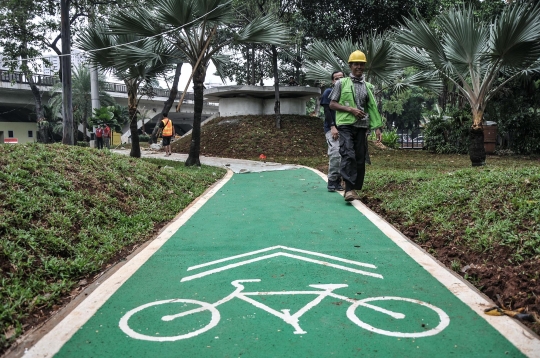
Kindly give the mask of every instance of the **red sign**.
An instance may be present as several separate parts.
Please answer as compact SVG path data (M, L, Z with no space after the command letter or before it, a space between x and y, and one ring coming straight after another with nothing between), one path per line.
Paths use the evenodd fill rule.
M18 139L16 138L4 138L4 143L18 143Z

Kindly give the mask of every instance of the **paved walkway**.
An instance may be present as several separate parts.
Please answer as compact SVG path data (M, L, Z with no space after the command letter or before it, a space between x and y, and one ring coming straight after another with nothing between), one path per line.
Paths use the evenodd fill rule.
M510 318L485 316L482 312L490 303L360 203L346 204L338 193L328 193L323 179L317 172L304 168L259 172L261 163L235 163L223 160L237 171L250 169L248 174L230 174L200 198L148 246L106 281L24 356L33 357L236 357L241 356L256 357L502 357L539 356L540 342L527 330Z

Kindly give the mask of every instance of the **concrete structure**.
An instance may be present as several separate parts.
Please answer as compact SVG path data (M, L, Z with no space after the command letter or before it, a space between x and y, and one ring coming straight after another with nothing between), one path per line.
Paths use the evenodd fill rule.
M26 122L4 122L0 121L0 144L7 143L29 143L37 141L37 128L36 123Z
M24 129L17 127L17 133L12 133L19 139L19 143L30 141L36 141L36 119L34 111L35 103L28 81L22 73L12 73L0 69L0 136L0 143L3 143L3 137L8 138L9 132L14 130L12 122L21 122L25 123ZM168 99L169 91L164 89L156 89L154 97L143 96L139 102L139 110L144 121L146 132L151 132L156 122L154 118L158 117L162 110L164 102ZM177 128L179 134L192 128L194 105L193 93L186 93L180 113L174 112L178 102L174 103L171 113L175 113L175 124L183 123L183 129ZM42 103L47 104L51 98L53 85L59 81L57 77L42 75L34 75L34 80L38 87L42 96ZM105 82L106 92L114 98L117 103L123 106L127 106L127 90L124 84ZM203 106L202 118L203 120L217 113L218 109L217 103L206 102ZM29 130L34 130L33 140L29 137ZM129 124L123 128L123 134L129 130ZM142 121L139 121L139 129L142 125Z
M275 94L273 86L223 86L221 87L211 88L206 90L204 96L208 101L219 102L219 110L220 116L253 115L269 115L274 114ZM306 102L311 98L320 96L320 89L315 87L292 86L280 87L280 114L295 114L306 115Z

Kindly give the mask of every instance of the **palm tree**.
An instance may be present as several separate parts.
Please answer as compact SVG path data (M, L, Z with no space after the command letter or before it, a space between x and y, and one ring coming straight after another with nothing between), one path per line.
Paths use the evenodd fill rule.
M517 76L524 75L540 71L540 4L515 3L507 6L501 15L489 22L484 22L476 18L472 8L456 8L439 15L435 21L435 28L429 26L427 21L420 19L405 19L403 28L396 29L395 51L398 57L398 65L405 67L414 66L420 70L419 74L427 78L438 77L452 83L467 100L471 107L473 122L470 132L470 141L469 154L473 166L484 165L486 157L483 142L483 115L487 104L501 88Z
M175 54L170 47L164 46L162 42L151 39L146 39L133 34L113 34L104 26L95 26L86 30L80 38L80 47L87 51L91 51L88 56L103 70L111 73L125 83L128 95L128 107L132 145L130 157L141 157L137 124L137 111L138 103L142 95L151 94L153 81L160 75L168 71L173 64L171 60Z
M361 41L355 43L350 38L341 40L328 42L315 40L307 52L306 71L306 79L325 85L329 85L332 72L339 71L349 74L348 59L350 54L356 50L362 50L366 55L367 62L364 73L367 81L377 87L379 92L389 87L396 91L410 87L422 85L436 92L441 88L439 80L431 78L424 78L416 74L405 76L402 71L394 65L394 44L383 34L372 33L361 37Z
M162 34L163 39L175 47L178 53L177 63L185 59L193 67L194 109L194 117L190 152L185 164L189 166L194 165L200 166L200 128L203 103L203 96L204 82L208 65L212 61L221 75L221 69L226 58L217 54L224 48L235 43L260 43L282 45L288 41L288 30L271 16L257 18L235 34L229 30L237 22L230 0L154 0L151 8L140 8L132 12L118 13L112 16L111 27L116 34L136 34L140 36L155 36Z
M88 125L87 120L92 116L90 70L86 65L81 65L72 69L72 95L73 103L74 131L76 134L78 130L78 124L79 120L83 127L83 136L86 141L88 137L87 132ZM56 113L62 113L62 97L61 93L62 87L62 83L58 81L52 88L50 92L52 95L49 101L50 105ZM105 90L105 77L99 74L98 83L98 88L100 101L104 106L114 105L115 101ZM78 137L75 135L75 143Z

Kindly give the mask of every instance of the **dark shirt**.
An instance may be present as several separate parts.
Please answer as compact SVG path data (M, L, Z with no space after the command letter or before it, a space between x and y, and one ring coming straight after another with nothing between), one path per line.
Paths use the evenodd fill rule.
M335 111L330 109L329 107L330 101L329 95L333 89L329 88L328 87L323 93L321 97L321 105L323 106L324 110L325 119L324 122L324 132L326 133L331 130L331 126L335 126Z

